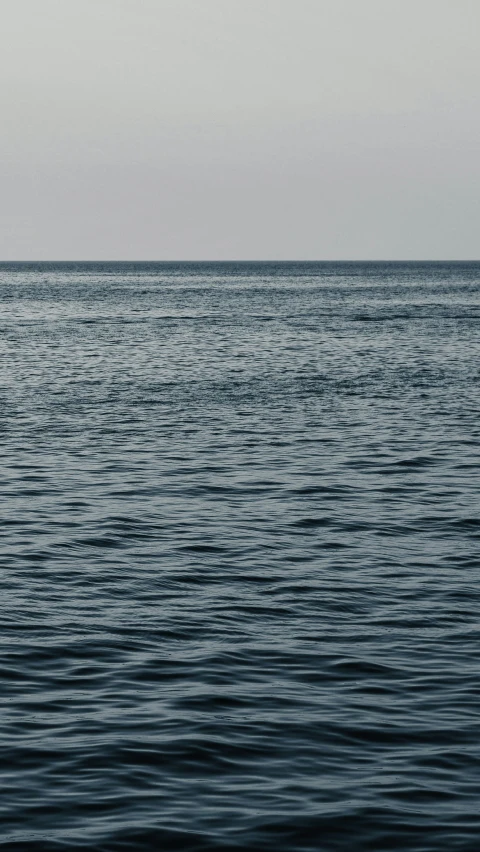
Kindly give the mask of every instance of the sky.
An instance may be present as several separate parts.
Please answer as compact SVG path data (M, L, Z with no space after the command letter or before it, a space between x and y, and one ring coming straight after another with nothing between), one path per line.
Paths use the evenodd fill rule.
M40 260L411 259L479 259L480 220L480 0L0 0L0 260Z

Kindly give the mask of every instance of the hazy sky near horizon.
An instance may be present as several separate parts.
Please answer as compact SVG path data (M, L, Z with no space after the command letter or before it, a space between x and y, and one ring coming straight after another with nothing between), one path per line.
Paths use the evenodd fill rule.
M1 0L0 259L475 259L479 257L480 171L479 144L480 2L476 0Z

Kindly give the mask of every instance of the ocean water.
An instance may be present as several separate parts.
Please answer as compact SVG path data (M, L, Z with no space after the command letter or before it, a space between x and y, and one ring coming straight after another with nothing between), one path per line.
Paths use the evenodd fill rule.
M480 849L480 509L479 486L480 394L480 264L103 264L0 264L1 633L0 658L0 848L4 850L186 850L361 851L453 852Z

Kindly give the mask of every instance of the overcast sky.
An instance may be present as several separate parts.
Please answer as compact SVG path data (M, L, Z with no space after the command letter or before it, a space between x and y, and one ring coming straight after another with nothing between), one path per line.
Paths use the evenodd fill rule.
M479 154L480 0L0 0L0 259L455 259L480 257L480 159Z

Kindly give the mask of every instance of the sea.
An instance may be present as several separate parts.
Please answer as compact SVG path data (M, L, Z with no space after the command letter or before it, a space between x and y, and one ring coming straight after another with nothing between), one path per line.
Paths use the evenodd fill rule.
M151 852L387 852L478 852L480 842L480 263L153 263L44 263L0 263L0 753L0 849L22 852Z

